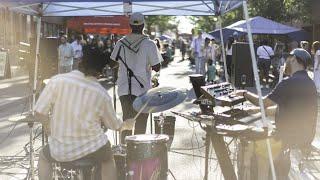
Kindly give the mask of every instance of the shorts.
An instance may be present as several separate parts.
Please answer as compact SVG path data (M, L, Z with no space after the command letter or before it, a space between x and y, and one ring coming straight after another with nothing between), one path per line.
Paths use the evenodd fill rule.
M107 144L106 144L100 148L96 151L76 160L86 160L96 162L98 163L108 161L112 159L113 158L113 154L111 148L110 142L108 140ZM52 162L57 162L51 155L49 145L47 145L49 144L45 145L43 149L42 149L44 157L45 157L47 161Z

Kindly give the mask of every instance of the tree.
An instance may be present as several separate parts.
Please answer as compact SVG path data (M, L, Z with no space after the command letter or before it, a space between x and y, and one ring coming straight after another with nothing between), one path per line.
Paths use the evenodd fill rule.
M146 28L149 35L151 34L152 28L153 27L155 27L157 25L159 28L160 33L162 33L167 30L173 30L177 29L177 25L175 23L175 17L173 16L146 16L145 21L146 19L146 24L145 28Z
M312 0L249 0L249 13L250 17L261 16L275 21L287 23L289 22L292 23L298 22L309 23L311 22L312 12L311 8L312 4ZM215 26L214 16L204 16L202 17L192 17L190 18L194 23L197 28L202 29L208 32L214 30L211 28ZM227 13L222 16L222 26L226 26L243 19L243 9L244 8L240 7Z
M196 29L200 29L206 32L207 32L211 31L215 29L215 24L217 20L217 17L213 16L192 16L194 17L190 17L190 19L195 26Z
M307 23L311 22L312 12L311 8L312 2L312 0L251 0L249 3L250 9L249 7L250 15L253 16L262 16L269 19L281 22L302 22Z

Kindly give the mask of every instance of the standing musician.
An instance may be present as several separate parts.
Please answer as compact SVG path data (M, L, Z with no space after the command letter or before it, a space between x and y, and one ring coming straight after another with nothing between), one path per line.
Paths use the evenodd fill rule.
M275 123L276 127L274 139L282 144L282 151L275 161L276 172L278 179L287 179L290 168L290 150L295 149L301 150L303 152L310 147L315 135L317 116L317 91L314 82L309 77L306 70L308 63L312 60L310 55L305 49L297 48L290 52L290 54L285 63L285 74L289 75L290 77L280 82L268 95L263 98L263 102L266 109L272 106L277 105L274 109L275 115ZM236 94L243 96L252 103L257 106L259 105L259 100L257 95L240 89Z
M115 165L111 150L110 143L101 126L102 123L105 128L116 130L130 129L133 126L134 120L129 120L124 123L116 117L116 114L113 108L111 98L105 89L99 83L96 78L101 72L104 66L99 59L102 53L96 46L85 47L83 59L79 65L79 70L75 70L65 74L62 74L52 77L41 94L35 106L36 118L41 119L45 127L45 131L49 136L49 143L41 150L38 164L39 172L39 179L44 180L51 179L52 172L51 163L56 161L63 162L68 162L80 159L87 159L101 164L101 173L102 179L106 179L111 180L116 179L116 172ZM52 108L50 120L48 114Z
M129 21L132 33L124 37L117 42L111 55L111 59L118 62L119 67L117 83L118 87L118 92L123 112L123 119L133 118L138 113L133 108L133 103L136 97L144 93L151 88L151 70L158 72L160 71L160 63L162 59L161 55L157 48L156 44L146 35L143 34L144 24L145 23L143 14L139 13L133 13L131 16ZM135 127L135 134L144 134L146 130L146 126L148 117L148 114L141 113L136 120ZM124 131L121 138L123 142L126 135L131 135L132 131Z

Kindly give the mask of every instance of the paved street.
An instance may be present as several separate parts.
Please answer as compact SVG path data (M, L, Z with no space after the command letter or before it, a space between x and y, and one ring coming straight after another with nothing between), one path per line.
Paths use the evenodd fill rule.
M31 92L28 87L28 76L20 76L13 79L0 81L0 157L18 155L14 159L13 157L1 158L0 171L0 180L13 179L23 179L26 175L28 165L27 158L23 157L27 154L23 148L28 141L28 137L29 130L26 124L20 124L16 125L8 120L9 116L18 115L28 110L28 96ZM180 117L176 117L175 134L174 139L169 154L169 169L177 180L201 180L204 176L204 143L203 139L206 135L197 123L190 122L185 119ZM164 113L169 114L171 110L179 112L186 112L199 111L198 107L192 104L195 97L192 87L189 81L188 75L194 71L187 60L181 62L178 55L168 67L161 70L160 81L160 86L170 86L188 89L188 95L186 100L181 104L170 110ZM216 160L214 152L210 151L209 180L223 179ZM291 172L291 179L301 179L301 175L297 170L296 163ZM308 172L302 175L310 176L312 174L318 177L320 175L317 167L312 167L312 173ZM108 83L106 86L111 96L113 92L112 86ZM108 136L114 144L113 136L113 132L109 131ZM40 146L41 142L40 138L36 139L36 149ZM121 116L119 100L117 103L117 113ZM231 152L235 152L236 146L231 144ZM35 131L39 132L38 126L36 126ZM170 180L175 178L169 175ZM148 131L151 131L148 126Z

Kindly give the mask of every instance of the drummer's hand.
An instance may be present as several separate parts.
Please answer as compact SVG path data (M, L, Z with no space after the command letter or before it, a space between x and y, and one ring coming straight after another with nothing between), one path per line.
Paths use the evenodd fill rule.
M120 131L127 130L132 130L135 124L136 120L134 119L128 119L124 121L120 129Z
M236 90L235 94L238 96L244 96L245 93L247 93L247 90Z

